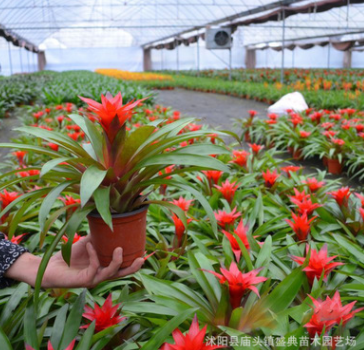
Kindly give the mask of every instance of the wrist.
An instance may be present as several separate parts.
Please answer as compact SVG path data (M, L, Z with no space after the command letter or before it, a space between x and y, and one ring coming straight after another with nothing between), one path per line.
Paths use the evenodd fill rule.
M24 282L29 284L34 287L36 278L41 260L41 258L34 255L30 253L25 253L20 256L6 272L4 275L6 277L20 282Z

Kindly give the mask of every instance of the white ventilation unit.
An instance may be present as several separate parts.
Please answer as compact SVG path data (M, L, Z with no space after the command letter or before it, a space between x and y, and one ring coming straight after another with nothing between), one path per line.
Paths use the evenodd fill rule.
M232 46L231 29L227 27L228 28L207 28L206 31L205 36L206 48L210 50L221 49L230 49Z

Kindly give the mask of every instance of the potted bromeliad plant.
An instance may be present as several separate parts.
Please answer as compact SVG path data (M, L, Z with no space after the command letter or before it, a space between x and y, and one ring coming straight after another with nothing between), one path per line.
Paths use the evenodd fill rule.
M155 121L131 131L126 125L138 108L141 101L133 101L123 105L121 92L114 97L109 94L101 97L102 104L87 98L81 98L88 106L88 112L83 115L73 114L68 115L86 136L85 142L80 143L59 132L32 126L21 127L16 130L32 135L39 140L58 145L58 152L37 145L23 144L2 144L0 147L8 147L46 155L50 159L39 167L40 174L29 177L30 180L44 179L46 186L32 190L18 198L0 213L0 218L22 200L29 202L40 201L39 220L41 231L41 242L58 216L68 212L67 221L55 238L52 245L53 249L65 233L68 237L68 242L61 247L65 261L69 262L73 237L80 223L87 217L89 223L91 239L100 259L100 263L106 267L112 259L112 253L116 247L122 246L124 254L123 267L129 266L135 258L143 256L145 251L146 231L146 217L149 204L154 203L165 206L179 216L187 226L183 211L178 207L166 201L148 200L148 196L162 185L176 186L195 195L210 214L214 227L216 227L212 211L204 197L182 176L171 176L199 170L214 169L227 172L228 168L225 164L210 155L229 153L224 147L206 142L187 142L192 138L205 140L212 131L200 130L192 132L184 132L193 119L187 118L165 123L165 119ZM73 193L80 196L80 204L74 203L51 212L51 208L62 193ZM12 177L14 171L10 175L9 186L21 181ZM167 173L162 170L174 164L173 170ZM179 148L180 143L188 144ZM87 117L91 111L93 118Z

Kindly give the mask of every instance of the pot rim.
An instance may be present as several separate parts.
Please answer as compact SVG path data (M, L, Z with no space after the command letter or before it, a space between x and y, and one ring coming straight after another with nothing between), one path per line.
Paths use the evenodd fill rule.
M122 213L113 213L111 214L112 218L123 218L132 216L143 212L149 209L149 204L143 204L142 206L137 209L130 212ZM98 210L95 210L88 214L88 216L89 216L97 218L101 218L101 215L96 211Z

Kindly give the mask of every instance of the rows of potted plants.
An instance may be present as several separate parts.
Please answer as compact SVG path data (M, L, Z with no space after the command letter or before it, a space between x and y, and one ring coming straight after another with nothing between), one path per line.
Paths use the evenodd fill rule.
M180 73L173 75L173 81L160 81L154 80L137 82L139 84L154 89L161 89L182 88L190 90L211 93L217 93L247 99L252 99L263 102L268 104L272 104L288 93L296 91L297 87L286 86L279 83L272 84L251 82L247 81L231 81L223 79L219 77L213 78L209 78L190 76ZM318 90L309 90L304 92L304 97L308 105L318 108L334 109L339 108L351 108L362 109L364 106L364 98L362 92L347 92L344 90L334 90L330 91Z
M331 174L340 174L345 169L349 176L363 178L363 140L364 120L362 112L354 109L349 108L337 110L315 110L311 108L301 113L297 113L289 110L286 115L280 116L273 114L269 114L267 119L263 120L248 118L249 122L238 123L243 127L244 134L247 134L255 140L259 140L267 145L267 146L289 151L294 159L301 159L320 158Z
M361 69L306 69L293 68L284 70L284 83L299 90L329 90L362 91L364 87L363 82L364 71ZM260 68L258 69L234 69L231 71L231 79L235 81L247 81L257 83L264 83L273 84L281 82L281 69ZM199 76L218 79L229 80L230 74L229 70L216 70L210 69L208 70L202 70L198 72L194 70L182 71L183 74L193 76ZM171 74L175 74L175 71L170 71Z
M0 118L10 116L10 112L14 110L17 106L37 103L46 104L59 104L69 102L81 106L82 102L77 96L81 93L87 97L100 101L101 93L106 90L115 94L119 91L123 92L124 100L128 101L134 98L142 98L152 94L142 87L118 80L111 77L101 76L95 73L87 71L78 71L60 72L44 71L30 74L15 75L10 77L5 77L0 80ZM153 97L147 102L153 103Z
M144 101L123 103L120 95L102 97L102 105L87 98L81 110L71 103L55 106L35 106L19 111L24 124L15 143L0 146L12 149L4 165L11 171L0 176L1 229L11 240L25 245L30 251L44 257L34 292L22 283L1 291L0 340L5 350L31 349L82 350L112 349L116 350L225 349L362 349L364 343L362 282L363 268L364 197L353 189L342 187L339 181L327 180L323 172L303 176L302 168L281 161L276 150L253 142L246 151L237 142L234 149L224 143L218 132L181 117L179 112L159 106L146 106ZM41 275L52 252L61 250L65 261L69 261L72 250L89 232L87 217L95 208L106 225L102 232L106 239L116 235L112 213L127 213L148 204L145 264L139 273L131 277L103 283L87 291L77 289L59 290L39 288ZM96 249L104 245L95 240ZM142 247L136 254L144 255Z

